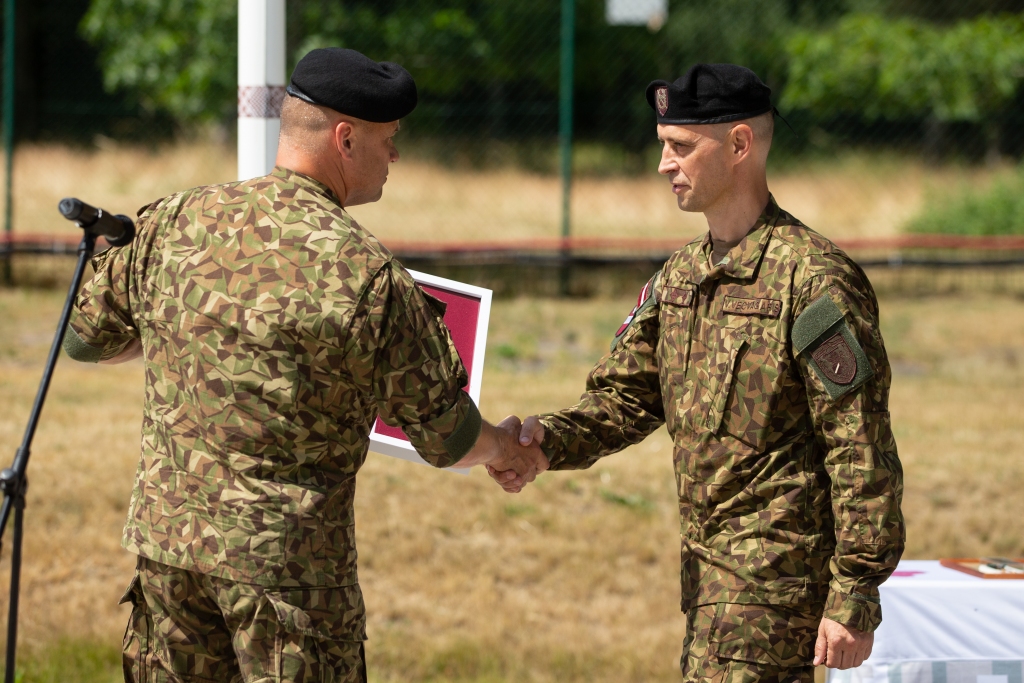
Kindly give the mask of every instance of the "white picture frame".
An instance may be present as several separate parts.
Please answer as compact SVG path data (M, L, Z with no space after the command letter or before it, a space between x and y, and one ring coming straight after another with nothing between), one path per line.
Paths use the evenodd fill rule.
M472 360L467 369L469 375L468 394L479 405L484 365L487 335L492 297L492 290L471 285L413 270L409 270L415 281L427 291L442 298L445 293L478 301L475 330L472 341ZM381 433L377 430L382 423L378 418L370 434L370 451L384 455L420 464L430 465L422 459L407 439ZM453 330L453 339L461 355L465 357L463 350L459 348L458 337ZM470 471L465 468L449 468L449 470L465 474ZM446 321L450 317L446 313Z

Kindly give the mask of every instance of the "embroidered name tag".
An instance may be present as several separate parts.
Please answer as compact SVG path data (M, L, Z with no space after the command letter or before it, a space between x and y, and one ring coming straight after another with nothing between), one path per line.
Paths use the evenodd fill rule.
M667 286L662 288L661 297L661 301L685 307L690 307L693 301L694 291L692 288L680 288Z
M780 300L768 299L749 299L734 297L726 297L724 302L723 309L724 313L743 315L756 315L774 318L780 317L782 309L782 303Z

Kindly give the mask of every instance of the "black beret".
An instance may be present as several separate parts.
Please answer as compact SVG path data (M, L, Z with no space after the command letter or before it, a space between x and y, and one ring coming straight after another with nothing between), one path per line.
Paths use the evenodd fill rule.
M657 113L657 123L678 125L722 123L747 119L775 110L770 100L771 91L751 69L731 64L696 64L673 83L662 80L651 81L646 91L646 97L649 104Z
M309 52L296 65L286 90L288 94L313 104L325 106L340 113L371 122L389 122L404 118L417 106L417 88L411 74L400 65L388 62L376 62L355 50L339 48L319 48Z

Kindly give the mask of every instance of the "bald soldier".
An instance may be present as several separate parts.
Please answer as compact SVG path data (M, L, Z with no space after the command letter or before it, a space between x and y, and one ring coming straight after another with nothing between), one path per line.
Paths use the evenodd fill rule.
M353 505L356 475L367 454L369 433L378 415L389 425L400 426L424 459L439 468L489 463L531 478L548 463L538 448L522 449L513 433L487 424L464 389L468 378L442 319L444 304L424 292L378 240L353 220L346 208L380 199L389 167L399 156L392 139L418 99L412 77L399 65L375 62L352 50L314 49L296 65L283 108L277 166L270 175L225 185L198 187L159 200L141 210L134 242L96 257L94 278L82 287L65 346L75 360L115 364L142 355L146 367L141 459L122 544L139 556L137 574L122 599L134 605L123 645L126 681L364 682L365 612L357 577Z
M881 621L878 586L894 571L905 544L901 511L902 473L888 413L890 370L879 329L877 300L865 273L841 250L778 206L769 192L765 170L774 127L770 90L749 69L729 64L697 64L676 82L655 81L647 88L647 101L656 110L662 157L658 171L669 179L681 210L704 213L710 231L674 254L642 290L636 305L614 337L610 351L591 372L581 401L571 408L527 419L521 431L522 443L540 443L554 470L583 468L644 438L664 423L674 443L674 459L682 526L682 608L688 616L681 666L684 681L812 681L814 664L843 669L858 666L871 652L872 634ZM508 491L518 491L524 483L518 476L489 469Z

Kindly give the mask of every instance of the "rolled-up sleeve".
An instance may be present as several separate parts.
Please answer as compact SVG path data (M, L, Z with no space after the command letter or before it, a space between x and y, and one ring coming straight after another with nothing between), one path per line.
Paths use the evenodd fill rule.
M66 331L63 345L66 352L72 359L84 362L97 362L115 357L131 342L140 338L139 331L133 319L130 307L131 270L130 266L133 244L123 247L110 249L94 257L92 264L95 275L82 285L77 298L69 325Z
M437 467L448 467L456 464L475 444L481 432L482 419L475 403L463 389L468 384L468 376L443 320L443 304L430 298L400 265L392 261L383 267L370 284L360 305L362 312L355 317L359 330L353 330L353 341L362 350L373 349L373 354L356 354L372 362L372 368L366 368L381 419L390 426L401 428L423 459Z

